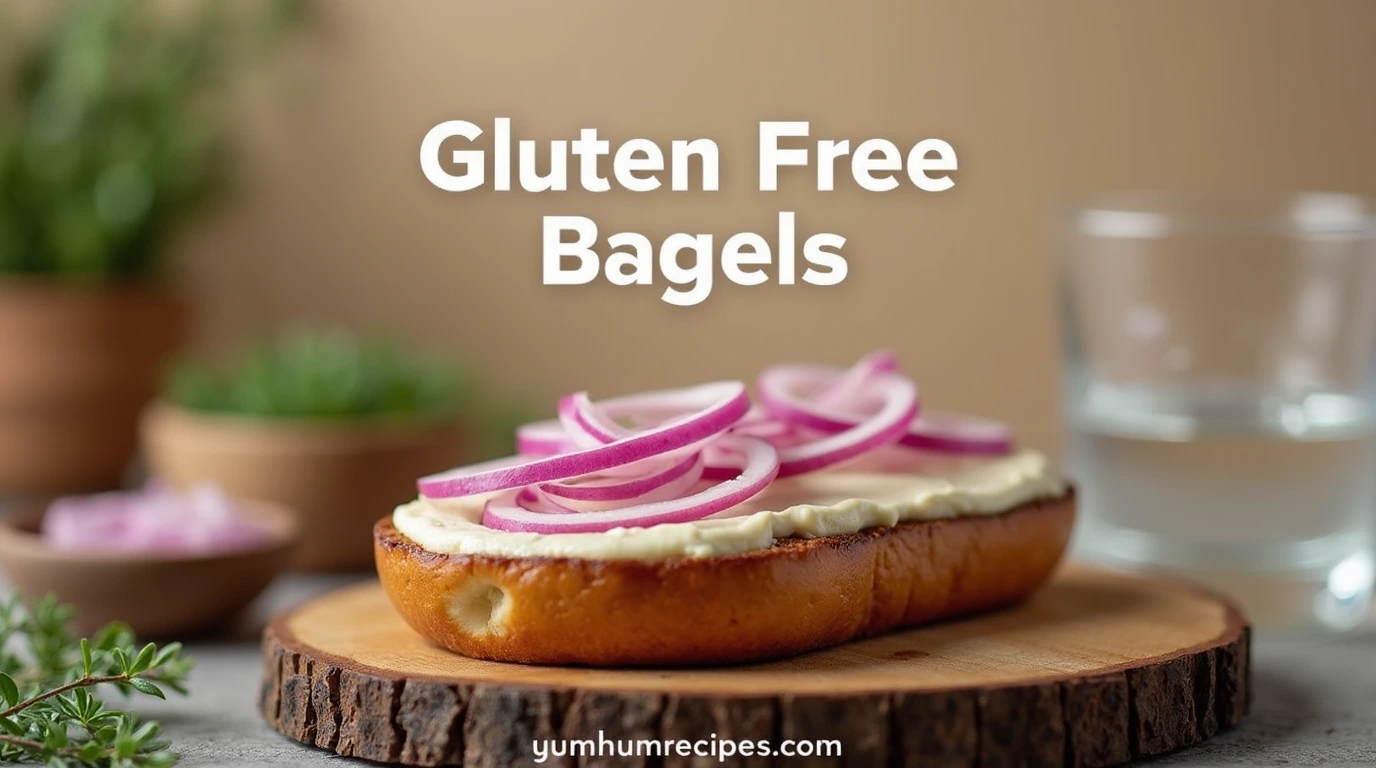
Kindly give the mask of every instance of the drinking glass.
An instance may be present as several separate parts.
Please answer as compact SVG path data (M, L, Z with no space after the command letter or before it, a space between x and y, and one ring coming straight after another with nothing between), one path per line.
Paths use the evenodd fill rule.
M1365 199L1340 194L1312 193L1273 198L1193 199L1173 195L1123 194L1074 210L1069 216L1062 275L1065 332L1064 391L1069 430L1067 466L1080 494L1082 514L1074 548L1081 557L1139 569L1164 570L1194 578L1236 597L1260 627L1347 629L1361 622L1372 596L1376 458L1373 439L1372 359L1376 341L1376 205Z

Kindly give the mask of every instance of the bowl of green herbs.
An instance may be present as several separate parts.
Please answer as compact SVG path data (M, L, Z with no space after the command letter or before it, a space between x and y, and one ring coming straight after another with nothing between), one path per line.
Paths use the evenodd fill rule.
M341 331L295 330L253 347L228 365L216 366L190 360L173 367L160 398L143 416L142 439L151 474L179 488L212 481L232 496L273 500L297 511L304 529L294 565L307 571L366 569L372 562L371 528L375 521L415 495L415 478L459 464L467 458L464 404L469 392L468 378L451 363L417 353L391 341L361 339Z

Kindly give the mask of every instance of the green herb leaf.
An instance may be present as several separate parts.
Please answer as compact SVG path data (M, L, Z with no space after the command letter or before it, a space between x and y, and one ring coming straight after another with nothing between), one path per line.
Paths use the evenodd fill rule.
M145 678L135 678L130 680L130 684L139 691L145 694L154 696L160 699L165 699L166 697L163 691L155 684L151 681Z
M137 656L130 665L130 674L139 674L149 669L153 662L157 650L156 645L152 643L148 643L142 648Z
M132 633L127 625L117 622L112 622L99 630L94 639L93 644L97 650L108 651L118 646L132 643Z
M133 739L131 734L122 734L116 737L114 746L116 755L121 758L131 758L136 754L139 746Z
M92 675L93 665L91 647L88 639L82 638L80 642L80 647L82 659L83 671L83 676L88 677Z
M74 720L79 720L81 716L80 710L75 700L75 695L60 695L50 700L53 704L63 715Z
M173 642L164 646L158 651L152 664L153 668L161 667L179 656L183 646L178 642Z
M157 736L159 729L159 724L154 721L147 721L134 731L133 738L141 744L146 744Z
M52 721L46 724L46 732L44 738L44 744L48 749L56 751L61 749L67 746L68 740L67 729L64 723L57 721Z
M0 673L0 699L3 699L4 704L7 708L18 703L20 699L20 695L18 687L14 679L8 674Z

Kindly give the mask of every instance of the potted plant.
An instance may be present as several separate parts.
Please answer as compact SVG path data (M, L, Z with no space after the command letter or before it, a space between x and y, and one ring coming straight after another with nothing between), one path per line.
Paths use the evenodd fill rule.
M8 19L15 9L1 8L0 29L8 36L0 55L0 494L38 496L119 486L137 442L138 413L155 391L159 370L187 333L187 307L165 278L164 259L176 233L210 200L226 167L220 120L215 107L222 99L226 71L249 41L262 41L289 16L274 2L270 16L220 15L212 2L189 14L154 13L139 2L69 2L40 14L47 24L18 34Z
M154 476L182 488L205 480L216 483L232 496L275 500L299 512L305 534L298 550L297 567L308 570L346 570L366 568L372 563L371 525L397 505L415 496L417 477L462 463L466 458L462 407L470 390L467 380L453 366L410 353L390 341L361 341L343 332L296 330L249 351L229 367L215 368L190 362L174 367L162 398L148 409L143 422L143 445Z

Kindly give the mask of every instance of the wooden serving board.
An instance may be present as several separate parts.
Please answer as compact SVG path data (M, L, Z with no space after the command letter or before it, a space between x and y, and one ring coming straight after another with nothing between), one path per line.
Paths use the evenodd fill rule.
M471 660L430 646L398 618L377 583L353 587L320 598L275 621L265 633L266 666L260 706L269 725L294 739L345 755L392 763L505 767L532 764L532 739L672 739L767 739L776 747L787 739L838 739L841 759L755 758L727 761L727 765L987 766L1110 765L1191 745L1239 722L1249 705L1249 630L1239 611L1218 598L1181 584L1072 567L1020 606L978 617L885 635L773 663L699 670L610 670L524 666ZM663 758L551 758L544 765L622 765L717 766L718 758L670 756Z

